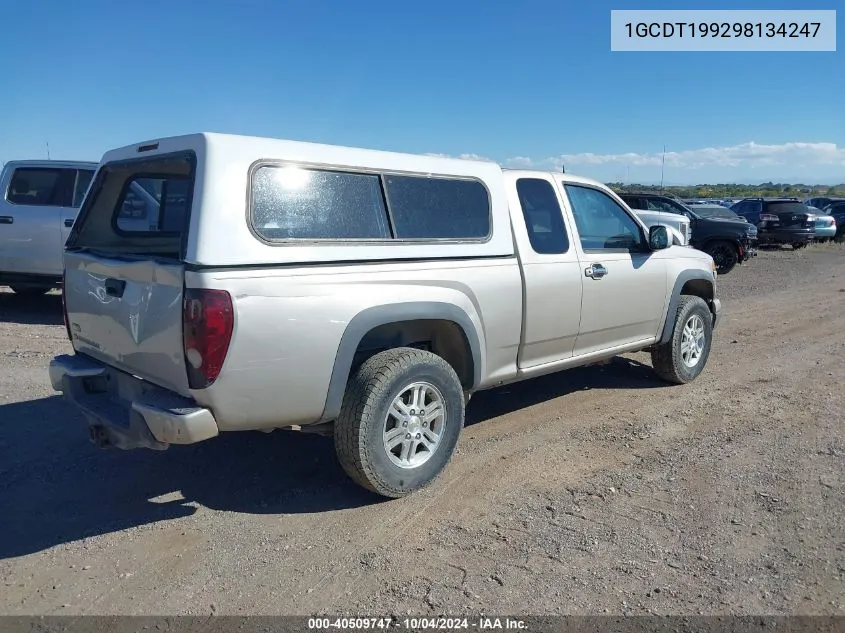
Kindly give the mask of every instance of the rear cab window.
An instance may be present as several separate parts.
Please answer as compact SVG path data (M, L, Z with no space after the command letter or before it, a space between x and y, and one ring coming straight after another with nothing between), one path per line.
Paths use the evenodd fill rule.
M399 174L383 172L362 172L325 168L306 168L294 165L260 164L251 169L249 219L252 232L262 240L271 243L295 240L362 240L366 241L425 240L485 241L490 237L492 223L489 193L481 181L457 177Z
M516 183L516 188L531 247L538 254L563 254L569 250L569 241L557 195L551 183L546 180L537 178L519 178Z
M143 159L105 164L99 169L68 240L67 248L133 255L155 256L178 259L183 257L192 199L196 160L192 152L177 155L153 156Z

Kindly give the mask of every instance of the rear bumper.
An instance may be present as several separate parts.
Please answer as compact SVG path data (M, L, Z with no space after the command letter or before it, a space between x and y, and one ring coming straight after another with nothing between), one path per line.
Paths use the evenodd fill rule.
M829 227L817 227L815 230L815 237L820 238L835 237L837 230L837 226L833 226Z
M52 359L49 368L50 379L54 390L62 392L65 398L77 406L86 418L90 428L90 439L100 447L127 449L144 448L163 450L171 444L191 444L215 437L219 432L217 423L210 409L198 406L191 400L81 355L63 355Z
M785 244L802 243L808 242L815 238L815 231L811 229L793 230L781 230L769 231L763 230L758 232L758 243L764 244L769 243L781 243Z

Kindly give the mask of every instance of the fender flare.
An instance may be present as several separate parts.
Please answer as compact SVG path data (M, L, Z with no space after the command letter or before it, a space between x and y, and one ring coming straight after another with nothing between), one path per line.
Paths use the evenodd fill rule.
M462 309L451 303L421 301L375 306L362 310L349 321L339 343L329 384L324 409L319 422L326 422L336 419L340 412L342 402L356 350L366 334L376 327L398 322L426 319L444 320L453 322L460 327L469 345L473 362L473 389L480 384L482 372L482 359L481 346L477 330L470 316Z
M688 269L680 272L676 278L665 315L661 333L658 343L663 344L667 343L671 338L674 326L674 318L669 318L676 313L681 294L683 287L688 281L695 280L700 280L709 283L713 291L714 298L715 296L715 286L713 277L703 270ZM711 312L714 310L712 303L708 302Z

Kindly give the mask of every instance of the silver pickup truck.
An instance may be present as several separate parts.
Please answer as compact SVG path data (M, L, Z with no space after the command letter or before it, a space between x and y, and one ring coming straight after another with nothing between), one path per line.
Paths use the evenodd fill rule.
M159 449L208 440L222 432L285 429L332 434L340 463L356 482L386 497L400 497L430 483L449 462L463 425L466 402L474 392L640 350L650 350L656 373L670 383L689 383L705 368L720 311L713 258L692 248L673 246L664 226L647 227L604 185L568 174L503 169L494 163L238 136L199 134L150 141L107 152L102 161L66 245L64 304L67 332L76 353L55 358L49 367L52 384L85 413L93 442L103 447ZM133 182L155 193L157 223L141 229L120 215Z
M73 161L43 160L19 160L6 163L0 176L0 190L3 194L0 200L0 284L9 286L17 294L44 294L61 283L63 248L79 209L82 200L97 167L97 163Z

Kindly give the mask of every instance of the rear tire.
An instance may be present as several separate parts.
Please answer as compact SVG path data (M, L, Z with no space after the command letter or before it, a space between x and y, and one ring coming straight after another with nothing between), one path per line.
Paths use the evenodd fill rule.
M10 283L9 287L14 293L23 296L36 296L43 295L49 292L51 288L37 285L17 284L11 285Z
M653 346L651 352L652 364L655 371L660 378L674 384L684 384L692 381L702 372L708 359L712 341L712 315L706 302L698 296L682 295L675 315L672 335L668 342Z
M337 456L346 473L358 484L384 497L398 498L427 486L442 472L454 451L464 422L465 399L463 387L454 370L446 361L433 353L412 348L396 348L379 353L366 360L350 379L334 430L334 441Z
M727 241L720 240L712 242L706 245L704 251L711 256L716 264L718 275L724 275L731 271L737 264L739 260L739 255L735 245Z

